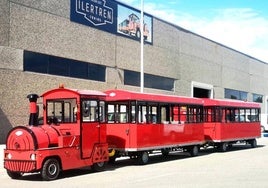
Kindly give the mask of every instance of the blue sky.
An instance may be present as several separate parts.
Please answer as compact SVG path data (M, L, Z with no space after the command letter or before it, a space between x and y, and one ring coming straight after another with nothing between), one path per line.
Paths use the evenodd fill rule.
M144 0L144 11L164 20L175 24L186 29L205 37L225 45L229 47L247 54L268 63L268 1L264 0ZM140 0L119 0L119 1L134 7L140 9Z

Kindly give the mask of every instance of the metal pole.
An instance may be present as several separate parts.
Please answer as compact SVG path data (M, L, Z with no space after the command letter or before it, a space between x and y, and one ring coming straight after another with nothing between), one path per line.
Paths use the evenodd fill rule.
M144 57L143 51L144 51L143 47L144 49L144 4L143 0L141 0L141 11L140 26L140 30L141 34L140 39L141 47L140 52L141 50L140 55L140 62L141 60L140 65L140 92L143 93L144 87L144 61L143 63L144 58L143 55Z

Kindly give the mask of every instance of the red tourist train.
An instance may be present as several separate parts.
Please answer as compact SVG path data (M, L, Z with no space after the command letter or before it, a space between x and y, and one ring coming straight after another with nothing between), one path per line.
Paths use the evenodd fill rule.
M121 156L129 156L133 158L137 158L140 164L148 163L150 152L161 151L163 155L168 155L172 151L187 151L193 156L197 155L201 147L213 146L222 151L226 151L227 147L239 141L248 143L253 147L257 147L256 138L260 137L260 105L256 103L230 100L203 99L155 94L149 94L118 90L112 90L104 92L69 89L62 87L50 90L43 94L43 118L38 119L37 94L28 95L30 103L30 112L29 125L15 127L8 133L4 155L4 165L9 176L15 179L19 178L25 173L39 172L44 180L55 180L61 171L65 170L90 166L96 171L102 171L108 160L112 161Z

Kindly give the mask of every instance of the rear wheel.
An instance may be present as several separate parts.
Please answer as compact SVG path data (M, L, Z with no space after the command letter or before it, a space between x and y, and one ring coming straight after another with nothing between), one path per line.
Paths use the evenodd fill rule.
M198 155L199 151L199 150L198 146L194 145L196 146L192 146L189 150L191 156L194 157Z
M257 143L256 139L253 139L248 141L252 148L256 148L257 147Z
M97 162L99 163L94 163L92 167L92 169L96 172L100 172L104 170L106 165L106 162Z
M17 172L13 172L8 170L7 171L8 176L12 178L13 179L18 179L22 177L22 173Z
M44 164L41 171L41 175L43 179L44 180L49 181L57 179L60 172L60 167L59 163L57 159L51 158L52 159L47 159Z
M148 163L149 159L149 155L147 151L143 151L139 153L138 156L138 160L139 164L140 164L144 165Z

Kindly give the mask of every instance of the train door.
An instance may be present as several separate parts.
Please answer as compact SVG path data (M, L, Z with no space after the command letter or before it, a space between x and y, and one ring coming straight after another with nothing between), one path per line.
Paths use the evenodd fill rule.
M94 145L100 142L100 129L99 114L99 110L98 106L99 102L97 100L87 99L83 99L81 103L81 123L82 121L81 130L81 137L82 147L81 152L82 158L87 158L91 157L94 147Z
M130 132L130 124L129 126L130 119L128 118L131 118L129 113L128 104L127 102L113 102L107 105L108 113L107 135L107 139L110 146L110 147L123 149L121 148L129 148Z

